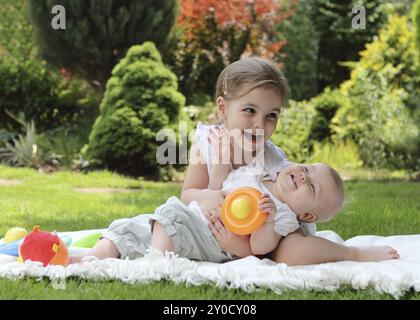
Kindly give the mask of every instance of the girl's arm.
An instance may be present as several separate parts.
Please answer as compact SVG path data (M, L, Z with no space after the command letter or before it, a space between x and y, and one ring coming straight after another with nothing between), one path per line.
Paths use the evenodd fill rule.
M190 159L190 163L187 169L186 175L181 193L181 200L187 205L193 201L197 201L204 215L208 217L213 213L218 212L224 199L223 193L219 190L209 190L208 185L209 181L208 177L207 166L204 161L194 161L194 159Z

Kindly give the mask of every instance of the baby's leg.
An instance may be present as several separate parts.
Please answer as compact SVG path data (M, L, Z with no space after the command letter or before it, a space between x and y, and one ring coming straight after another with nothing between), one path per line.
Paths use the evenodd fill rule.
M93 256L99 259L112 258L118 258L120 257L120 253L115 245L111 240L104 238L102 238L93 248L81 254L72 256L69 257L69 264L75 263L79 263L83 258L84 257L89 256Z
M291 265L304 265L340 261L379 261L399 258L398 252L389 246L350 247L342 245L317 236L304 236L303 231L300 230L282 239L277 247L268 257L277 262L282 262Z
M163 252L170 251L174 252L174 246L172 240L167 234L165 231L164 227L159 223L155 221L154 220L152 232L151 247L159 250Z

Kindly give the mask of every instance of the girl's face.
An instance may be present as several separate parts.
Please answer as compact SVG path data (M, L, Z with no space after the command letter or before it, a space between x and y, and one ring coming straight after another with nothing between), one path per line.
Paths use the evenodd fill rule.
M243 140L243 146L251 145L253 151L256 149L257 141L267 141L275 131L282 103L282 98L280 94L273 89L265 88L257 88L236 99L229 100L219 97L216 102L219 119L223 120L223 124L232 134L236 142Z

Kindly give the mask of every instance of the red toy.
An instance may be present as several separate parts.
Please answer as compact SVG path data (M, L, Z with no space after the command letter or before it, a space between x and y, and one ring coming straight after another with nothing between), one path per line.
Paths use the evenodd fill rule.
M62 265L66 266L68 262L68 251L66 246L58 236L52 233L41 231L39 226L36 226L31 233L26 236L19 248L19 256L18 261L22 263L27 260L42 262L43 266L47 266L48 264L55 265Z

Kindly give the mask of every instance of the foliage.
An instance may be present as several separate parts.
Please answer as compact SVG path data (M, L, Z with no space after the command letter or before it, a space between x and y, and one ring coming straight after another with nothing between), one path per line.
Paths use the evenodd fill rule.
M365 51L361 52L361 60L353 66L350 80L342 84L342 92L349 97L351 103L339 110L333 120L336 137L340 139L347 138L353 139L359 146L363 162L369 166L399 168L415 168L419 166L420 143L419 134L419 124L420 72L418 60L418 53L414 47L413 32L409 29L407 17L392 16L387 27L380 31L378 38L368 45Z
M231 0L222 1L214 0L180 0L180 16L178 20L177 29L172 40L173 49L165 53L165 59L179 78L181 91L191 100L196 93L202 92L212 96L217 78L223 68L230 63L239 59L244 55L255 54L267 58L274 58L281 49L284 43L276 30L275 25L286 18L290 13L287 9L279 13L280 9L275 0L257 0L253 1Z
M25 114L26 118L34 120L39 130L44 130L61 126L65 123L77 121L87 112L94 108L98 98L95 94L86 84L81 81L66 79L59 73L48 66L45 62L41 62L31 58L24 61L17 61L9 56L0 58L0 127L12 130L17 130L17 124L6 115L6 110L14 114L21 112Z
M282 57L280 57L284 65L283 70L292 90L292 98L298 101L311 98L317 94L317 67L319 36L318 31L314 27L313 22L315 18L315 11L316 7L315 0L301 0L296 5L296 13L289 18L281 22L277 28L281 35L285 38L286 42L280 53Z
M23 129L23 133L19 134L15 137L11 136L9 141L5 141L5 147L0 149L0 160L8 165L20 167L28 167L39 168L48 164L57 165L57 160L54 154L45 153L42 148L39 148L39 143L42 137L36 133L35 124L33 120L29 121L26 121L25 117L22 113L17 117L11 114L9 114L13 119L21 125Z
M319 35L319 45L317 70L318 90L323 90L326 86L335 87L348 78L349 74L348 69L339 63L345 61L357 61L359 56L359 52L363 49L365 44L371 41L376 36L378 31L386 23L386 13L383 6L389 1L381 0L350 0L346 1L338 0L320 0L316 2L316 11L314 25ZM358 29L352 28L352 19L357 15L351 11L354 6L363 6L366 11L366 29Z
M312 122L309 139L312 141L316 141L321 142L325 140L330 138L331 134L330 121L335 115L337 111L340 107L345 107L345 105L349 103L348 98L345 96L337 89L333 90L327 87L323 93L311 99L311 103L315 106L316 114Z
M157 146L156 133L165 127L176 129L175 125L180 118L185 99L177 90L177 77L163 65L160 54L152 42L147 42L140 46L133 46L112 72L112 76L107 83L105 95L100 108L100 114L95 123L89 138L89 145L84 151L89 159L93 159L98 163L111 169L124 173L135 175L147 174L152 175L157 173L156 152Z
M271 139L273 143L281 147L289 158L293 161L298 162L303 162L307 160L311 153L312 143L309 139L311 132L312 124L316 115L316 111L314 106L311 102L303 101L299 102L291 101L289 107L283 110L279 119L276 132L273 134Z
M361 159L358 147L353 141L349 140L333 142L323 142L325 143L314 142L313 147L313 152L311 156L308 160L311 162L319 162L326 163L330 165L335 168L346 169L352 169L359 168L363 165L363 161Z
M420 51L420 0L417 0L413 6L412 11L412 18L415 29L415 41L417 46L417 50ZM420 59L420 54L419 57Z
M70 79L67 74L62 74L47 65L44 61L37 59L37 51L33 41L33 26L29 23L28 4L26 0L3 0L0 9L0 127L4 131L16 132L20 129L18 123L14 121L6 113L6 109L15 115L23 111L27 118L35 121L37 129L43 131L62 126L69 123L74 123L91 116L88 114L95 111L98 104L98 95L82 81L75 79Z
M57 3L51 0L30 0L30 13L35 26L40 51L46 60L59 68L64 67L73 73L77 73L90 80L95 80L102 84L106 82L114 66L132 45L149 40L154 42L160 47L165 47L167 36L176 20L178 2L174 0L144 0L140 1L132 0L119 1L115 0L97 1L69 0L65 2L66 24L66 30L55 30L51 28L52 15L51 10Z
M9 56L17 60L24 60L30 57L34 57L36 54L36 49L32 40L33 32L33 27L29 22L26 0L2 0L0 7L0 58L3 56Z

